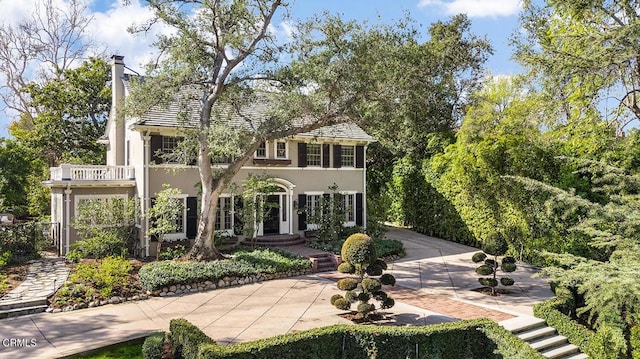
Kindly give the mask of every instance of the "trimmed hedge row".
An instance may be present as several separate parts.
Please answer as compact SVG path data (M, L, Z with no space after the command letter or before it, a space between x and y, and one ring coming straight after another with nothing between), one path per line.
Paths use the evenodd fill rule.
M168 286L180 284L188 284L209 281L217 281L225 277L244 277L263 273L270 274L291 271L301 271L310 270L311 262L306 258L291 255L270 249L236 252L235 257L231 259L204 262L194 261L167 261L153 262L145 265L140 269L138 274L141 284L144 289L152 291Z
M261 357L268 358L294 359L303 358L354 358L440 358L444 359L475 358L489 359L494 358L534 359L543 357L526 343L490 320L482 319L418 327L361 326L345 325L336 325L244 343L227 346L220 346L216 344L196 327L184 319L171 320L170 328L173 345L180 351L185 359L197 359L232 358L236 359Z
M570 343L579 347L582 352L592 357L594 353L590 353L590 348L592 347L592 343L596 337L595 333L584 326L579 324L573 320L568 314L571 307L572 298L564 296L558 296L550 299L546 301L535 304L533 308L534 316L545 320L548 325L556 329L559 334L565 336ZM556 293L560 294L559 288Z

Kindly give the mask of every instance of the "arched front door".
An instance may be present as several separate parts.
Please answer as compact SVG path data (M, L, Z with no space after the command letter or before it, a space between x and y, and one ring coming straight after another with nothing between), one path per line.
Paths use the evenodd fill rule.
M257 235L292 234L292 192L294 185L287 181L279 179L274 179L278 187L275 191L261 197L264 199L263 207L264 213L262 220L258 225Z

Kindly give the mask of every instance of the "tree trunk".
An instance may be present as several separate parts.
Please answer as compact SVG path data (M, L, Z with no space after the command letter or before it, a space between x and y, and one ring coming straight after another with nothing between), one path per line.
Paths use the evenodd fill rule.
M214 187L213 185L203 185L202 190L200 218L198 225L197 235L191 250L185 256L186 259L195 260L205 260L220 259L225 258L223 254L217 250L214 243L215 223L215 216L220 192L219 185Z

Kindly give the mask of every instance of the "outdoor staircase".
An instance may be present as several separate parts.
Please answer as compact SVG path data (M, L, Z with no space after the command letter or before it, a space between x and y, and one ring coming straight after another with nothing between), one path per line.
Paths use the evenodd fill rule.
M278 234L276 235L269 235L261 236L253 238L246 238L243 242L244 245L254 245L271 247L288 246L292 246L302 244L304 244L306 240L298 234Z
M31 314L44 312L48 306L47 298L40 298L36 299L25 300L5 301L0 301L0 319L11 318Z
M538 318L526 316L521 316L500 322L499 324L523 340L527 342L530 346L538 351L547 358L562 359L585 359L589 357L585 354L580 352L579 348L572 344L568 343L567 338L558 334L555 328L547 326L544 320Z
M315 273L319 272L323 272L336 271L338 264L335 255L328 253L324 253L322 254L318 254L308 255L308 257L312 263L312 271Z

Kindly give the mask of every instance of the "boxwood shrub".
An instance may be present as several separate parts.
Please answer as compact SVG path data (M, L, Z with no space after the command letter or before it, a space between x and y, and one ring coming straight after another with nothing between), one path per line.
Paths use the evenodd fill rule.
M491 358L538 359L543 357L526 343L495 323L485 319L481 319L416 327L369 326L337 325L303 331L250 342L226 346L217 345L197 328L183 319L171 320L171 334L174 344L180 349L184 359L199 358L203 359L224 358L246 359L251 358L355 358L440 358L445 359L472 358L493 359Z
M156 290L170 285L195 283L207 281L217 281L225 277L244 277L262 273L271 274L290 271L310 270L311 262L306 258L294 256L270 249L252 251L241 251L236 253L234 258L204 262L192 261L167 261L153 262L145 265L140 269L138 274L142 287L147 290Z

